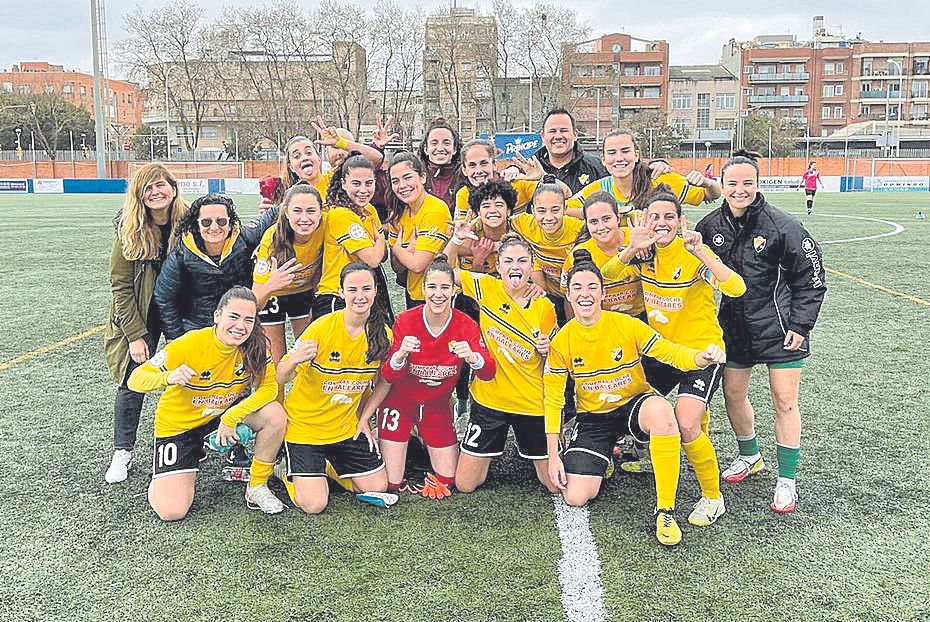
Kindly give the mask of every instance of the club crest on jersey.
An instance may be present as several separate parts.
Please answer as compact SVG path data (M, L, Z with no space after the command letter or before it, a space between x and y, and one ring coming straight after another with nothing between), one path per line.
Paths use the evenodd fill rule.
M678 266L676 270L675 270L673 274L673 279L677 281L680 277L682 273L682 267Z
M753 246L757 254L758 253L762 253L766 246L767 241L765 237L759 236L753 237Z
M577 367L582 367L585 365L584 361L582 357L575 357L573 360L573 365Z
M809 253L815 250L816 246L812 238L808 237L801 241L803 242L801 244L802 249L805 253Z
M340 362L341 360L341 353L338 351L331 351L329 355L329 361L332 362Z
M156 353L149 361L152 366L158 368L164 366L167 360L167 353L163 350Z
M365 238L366 234L364 229L360 224L355 223L350 226L348 233L350 238L354 240L361 240Z
M623 351L621 347L619 347L612 351L612 357L614 361L618 361L618 362L622 359L623 355Z
M204 380L208 380L211 376L211 374L210 370L206 370L200 373L200 379Z
M233 373L237 376L243 375L245 373L245 369L244 364L238 367Z
M268 260L264 259L258 259L255 264L255 270L256 274L264 275L270 273L270 264Z
M715 246L719 247L723 245L725 243L725 239L723 235L719 233L715 234L712 238L712 242Z

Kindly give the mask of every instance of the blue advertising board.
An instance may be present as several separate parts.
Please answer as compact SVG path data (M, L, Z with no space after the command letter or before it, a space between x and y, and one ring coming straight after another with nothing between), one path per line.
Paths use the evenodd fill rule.
M537 133L500 133L495 135L495 146L498 158L504 160L513 159L518 153L524 157L528 158L535 154L543 145L541 135Z

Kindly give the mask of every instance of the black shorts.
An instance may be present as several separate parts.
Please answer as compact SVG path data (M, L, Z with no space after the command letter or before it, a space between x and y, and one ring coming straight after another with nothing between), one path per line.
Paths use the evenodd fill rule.
M723 372L723 365L712 365L702 370L688 371L683 371L645 356L642 362L648 383L659 393L668 396L677 386L677 395L691 397L709 404L720 385Z
M805 193L807 196L814 197L816 193L816 189L805 189Z
M545 431L545 418L541 416L516 414L495 410L482 405L473 400L469 419L460 446L462 453L478 457L496 457L503 454L509 430L513 427L518 453L522 458L533 460L548 459L547 439Z
M643 403L656 393L647 392L639 394L620 407L607 413L578 413L575 430L563 455L563 463L567 474L604 476L611 459L614 446L618 439L630 434L636 441L649 442L649 435L642 430L639 424L639 414Z
M258 313L263 325L282 325L287 317L291 320L309 318L314 302L314 295L312 291L307 291L281 296L273 296L269 298L263 310Z
M165 437L156 437L153 441L153 460L152 479L179 473L199 471L199 463L205 459L207 454L204 446L206 437L218 428L221 419L217 417L204 424L176 435Z
M343 298L335 294L319 294L314 297L312 304L312 318L317 319L338 310L345 309L346 305Z
M384 463L379 453L370 451L366 437L362 435L356 441L351 438L335 443L319 445L295 443L287 441L284 443L287 461L287 477L325 477L325 463L329 461L338 476L344 478L360 477L374 473L384 468Z

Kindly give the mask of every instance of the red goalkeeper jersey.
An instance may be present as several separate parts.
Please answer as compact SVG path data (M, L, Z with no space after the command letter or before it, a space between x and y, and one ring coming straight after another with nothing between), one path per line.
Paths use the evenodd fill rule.
M458 341L467 341L473 351L483 359L483 366L475 372L476 376L486 381L495 377L496 365L482 338L479 325L462 312L454 309L447 325L436 336L431 333L425 320L425 306L421 305L401 313L397 318L393 328L393 341L389 356L382 367L382 377L392 384L392 393L400 391L413 402L423 403L441 399L449 399L464 361L451 351L451 343ZM391 361L403 340L408 334L416 337L420 343L419 351L410 353L403 367L399 370L392 368Z

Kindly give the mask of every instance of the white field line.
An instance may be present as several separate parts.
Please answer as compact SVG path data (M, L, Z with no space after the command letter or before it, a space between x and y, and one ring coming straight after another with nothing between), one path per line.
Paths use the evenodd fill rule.
M552 495L561 546L562 556L558 563L558 573L561 586L561 602L568 622L602 622L608 619L604 604L603 587L601 581L601 565L589 521L588 509L584 507L579 508L566 505L560 495Z

